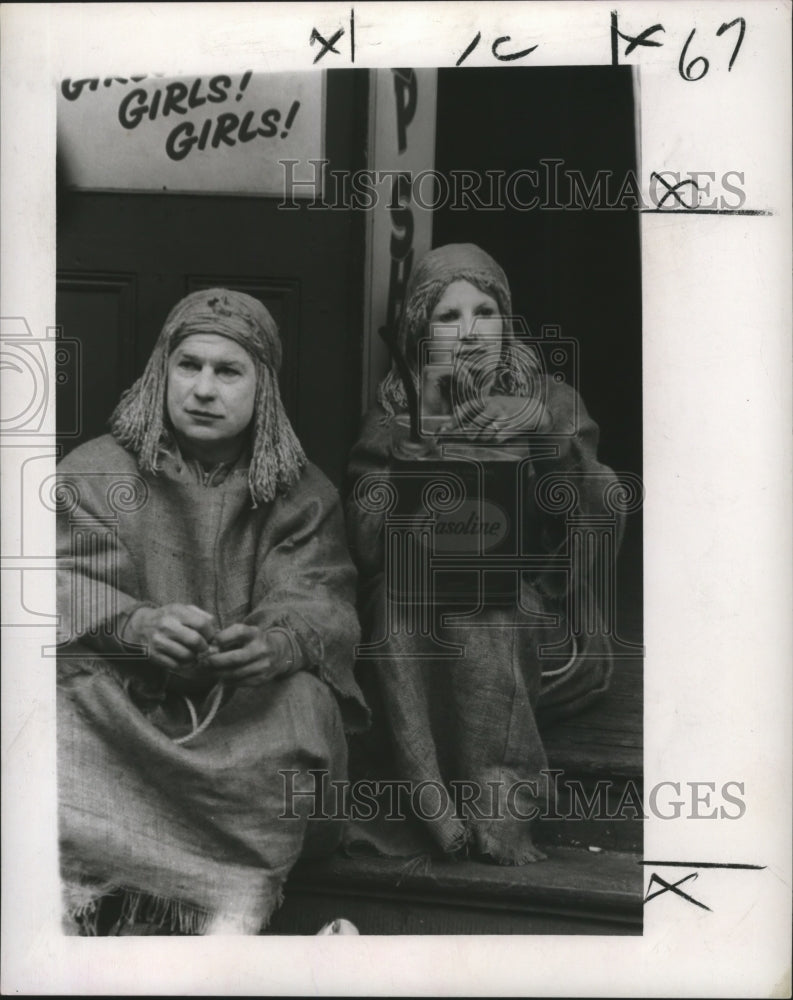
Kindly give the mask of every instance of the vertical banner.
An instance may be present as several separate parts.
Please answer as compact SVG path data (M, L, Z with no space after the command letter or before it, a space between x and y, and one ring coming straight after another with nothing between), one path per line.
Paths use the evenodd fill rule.
M407 283L413 263L431 248L437 87L437 69L377 69L370 73L369 141L370 163L378 196L367 219L365 283L363 410L370 406L378 382L390 364L389 353L380 331L395 328L398 324Z

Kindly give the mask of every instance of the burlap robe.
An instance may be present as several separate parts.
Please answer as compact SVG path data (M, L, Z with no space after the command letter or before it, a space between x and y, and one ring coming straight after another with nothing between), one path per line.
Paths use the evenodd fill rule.
M559 587L559 574L538 574L522 578L519 602L510 607L488 606L479 617L480 629L460 624L442 627L439 620L455 608L435 606L436 635L464 646L464 656L456 659L422 659L431 649L431 639L394 628L378 658L359 661L357 673L376 720L371 736L354 744L355 772L384 778L443 784L451 793L453 781L468 781L501 798L494 819L453 808L453 795L444 814L427 817L436 810L430 802L419 815L436 848L451 854L467 848L505 864L523 863L538 857L526 816L544 805L534 797L529 781L543 789L542 771L548 764L537 722L572 714L593 703L607 688L612 662L610 643L605 635L576 636L577 655L560 674L560 659L541 659L537 647L564 639L567 634L568 593ZM387 596L383 548L385 516L364 510L354 498L354 484L372 472L388 481L395 467L392 455L393 421L378 405L368 413L350 463L351 496L347 505L349 534L360 576L360 605L364 639L372 641L385 637ZM547 407L555 428L573 430L563 443L559 457L535 470L535 477L550 471L575 474L580 485L579 514L604 513L603 495L616 476L596 458L598 430L578 399L578 425L573 427L574 391L548 381ZM350 850L369 849L397 855L415 853L420 843L406 824L358 822L347 836ZM558 552L564 545L565 522L532 506L523 511L541 551ZM560 614L556 627L521 627L534 621L533 612ZM575 583L579 589L589 587L585 574ZM385 732L389 746L377 738Z
M281 899L284 880L299 857L333 852L341 839L342 822L307 818L315 809L315 782L308 770L323 769L336 781L346 778L347 748L337 704L328 686L305 671L261 688L236 690L223 706L209 728L183 747L172 740L191 731L184 703L173 695L146 713L129 694L121 677L97 668L96 661L81 660L61 669L58 696L58 777L62 867L70 931L94 929L99 899L121 889L125 896L119 928L139 920L184 933L200 933L214 914L223 913L253 934L265 926Z
M355 571L348 555L337 494L321 473L310 464L287 496L253 509L244 466L212 485L201 485L177 456L167 457L159 474L140 476L134 457L107 436L76 449L59 465L59 604L63 645L59 662L58 774L62 873L67 886L67 912L90 929L98 898L115 889L127 892L126 920L133 920L141 898L147 897L148 915L164 925L199 931L216 912L236 917L255 933L277 905L286 874L303 851L333 851L341 835L338 822L307 823L314 801L299 797L292 818L283 819L287 770L293 791L314 789L310 768L327 769L331 778L345 779L347 754L344 732L365 726L369 715L352 675L352 649L360 634L355 609ZM307 670L256 688L228 689L211 724L187 744L174 742L193 730L185 698L169 688L166 673L140 658L115 658L126 650L123 627L141 602L157 606L173 602L197 605L215 616L219 629L237 622L291 628L306 653ZM192 698L199 718L207 717L209 689Z

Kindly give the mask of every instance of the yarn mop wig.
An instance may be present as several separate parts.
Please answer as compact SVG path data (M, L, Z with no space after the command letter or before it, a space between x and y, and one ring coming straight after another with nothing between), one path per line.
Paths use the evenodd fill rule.
M506 395L525 396L530 394L531 383L540 375L541 366L534 349L517 343L511 324L512 306L510 289L504 271L491 256L475 244L448 244L427 252L412 272L409 281L397 336L397 344L408 364L417 389L419 384L418 365L418 346L421 338L427 335L431 314L447 286L456 280L465 280L496 300L503 320L501 364L496 380L496 390ZM407 394L394 364L378 387L377 400L389 415L407 408Z
M169 355L188 336L201 333L222 335L240 344L251 355L256 367L257 381L248 480L254 506L273 500L277 493L285 493L299 478L307 459L283 408L276 379L283 357L276 323L264 305L247 294L220 288L193 292L180 301L169 314L142 376L122 396L111 418L111 432L120 444L135 454L141 470L156 474L161 453L174 445L166 412L166 392Z

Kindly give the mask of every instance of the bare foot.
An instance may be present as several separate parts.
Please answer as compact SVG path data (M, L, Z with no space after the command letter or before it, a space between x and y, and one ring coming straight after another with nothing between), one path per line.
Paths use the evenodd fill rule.
M528 821L519 821L504 818L488 821L477 820L471 823L473 829L474 841L480 855L485 859L503 865L521 865L545 860L548 856L534 845Z

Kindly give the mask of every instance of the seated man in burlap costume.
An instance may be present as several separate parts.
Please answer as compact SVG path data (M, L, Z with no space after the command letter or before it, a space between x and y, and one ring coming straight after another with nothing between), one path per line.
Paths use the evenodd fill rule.
M349 557L337 493L323 474L307 460L281 405L277 381L282 351L275 323L261 303L242 293L215 289L188 294L170 313L143 375L122 398L112 419L112 433L75 449L58 467L59 595L62 632L58 669L58 775L62 872L69 930L96 934L101 900L115 900L116 934L132 926L186 933L256 933L266 926L297 857L332 852L342 835L338 822L307 819L315 800L295 794L285 809L285 771L291 792L315 789L312 767L342 781L347 776L346 730L367 725L368 712L352 673L352 649L360 634L354 605L356 573Z

